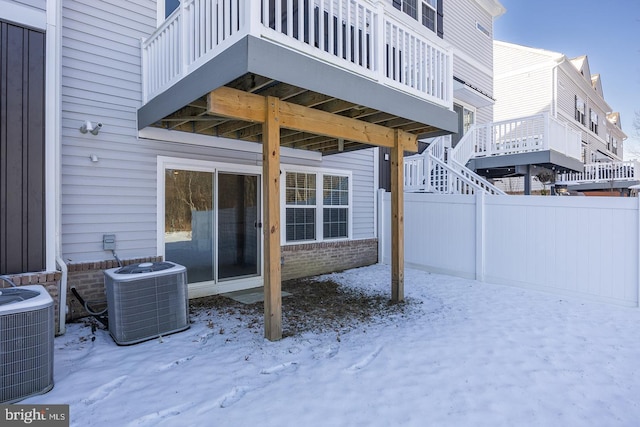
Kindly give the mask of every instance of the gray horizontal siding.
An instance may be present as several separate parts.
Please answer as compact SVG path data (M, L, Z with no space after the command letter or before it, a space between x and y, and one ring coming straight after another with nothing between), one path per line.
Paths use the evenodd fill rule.
M372 238L375 234L374 226L375 198L374 165L374 149L367 149L354 152L337 154L323 157L323 167L353 171L353 192L352 196L353 204L353 235L354 239Z
M15 3L31 8L39 10L44 11L46 10L46 6L47 0L13 0Z
M138 138L136 114L141 102L141 75L140 40L155 29L155 3L143 0L126 1L118 0L98 2L85 0L63 2L62 141L62 248L64 258L78 262L110 258L111 254L102 250L102 234L116 233L117 253L121 258L156 256L157 174L157 157L161 156L245 165L261 165L261 151L253 152ZM282 163L353 170L354 238L368 238L374 235L373 149L325 157L323 162L298 159L285 152L281 158ZM81 134L79 128L85 120L104 123L99 135ZM89 155L96 155L100 161L94 163L90 161Z
M479 5L476 1L462 0L444 0L443 4L444 12L444 40L450 43L458 49L477 60L484 66L490 69L492 64L493 23L491 15ZM476 22L480 23L485 29L489 30L490 36L488 37L476 28Z
M493 91L493 77L490 75L474 66L463 59L456 57L454 59L454 75L469 84L470 84L486 94L492 95Z

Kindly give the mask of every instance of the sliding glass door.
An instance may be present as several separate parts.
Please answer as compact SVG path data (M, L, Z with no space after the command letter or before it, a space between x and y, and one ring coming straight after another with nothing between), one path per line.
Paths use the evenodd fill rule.
M164 205L164 239L165 259L186 266L189 283L232 281L236 279L261 276L260 253L260 175L213 170L209 171L167 168L164 173L165 184Z
M258 176L220 173L218 179L218 279L222 280L259 274L258 250L260 236L258 232L260 225L258 203Z

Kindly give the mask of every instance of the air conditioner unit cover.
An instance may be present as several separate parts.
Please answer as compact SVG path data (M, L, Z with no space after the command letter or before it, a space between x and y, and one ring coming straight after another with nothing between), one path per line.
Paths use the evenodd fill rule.
M0 289L0 404L14 403L30 396L47 392L53 387L54 309L53 299L42 285L30 285L20 287Z
M105 284L108 308L109 331L116 343L120 345L133 344L157 337L185 330L189 327L188 308L187 275L185 267L171 262L157 262L134 264L119 268L105 270Z

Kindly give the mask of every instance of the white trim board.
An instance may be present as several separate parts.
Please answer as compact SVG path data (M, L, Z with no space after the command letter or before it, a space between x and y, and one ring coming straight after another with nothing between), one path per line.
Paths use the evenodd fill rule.
M262 144L244 141L197 134L179 131L174 131L156 128L144 128L137 133L139 138L179 143L225 149L262 154ZM301 159L322 162L322 154L314 151L296 149L285 147L281 147L281 156L294 157Z
M46 30L47 22L47 18L46 11L33 8L18 4L12 1L0 0L0 20L7 21L44 31Z

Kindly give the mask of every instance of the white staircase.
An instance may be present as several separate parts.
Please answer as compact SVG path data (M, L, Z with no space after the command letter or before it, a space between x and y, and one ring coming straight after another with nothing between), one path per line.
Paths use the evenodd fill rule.
M468 147L469 143L464 140L473 141L469 131L453 150L448 147L449 136L445 136L434 138L422 154L406 157L404 163L405 191L412 192L428 192L444 194L475 194L481 192L504 195L507 194L482 177L469 169L464 165L471 157Z

